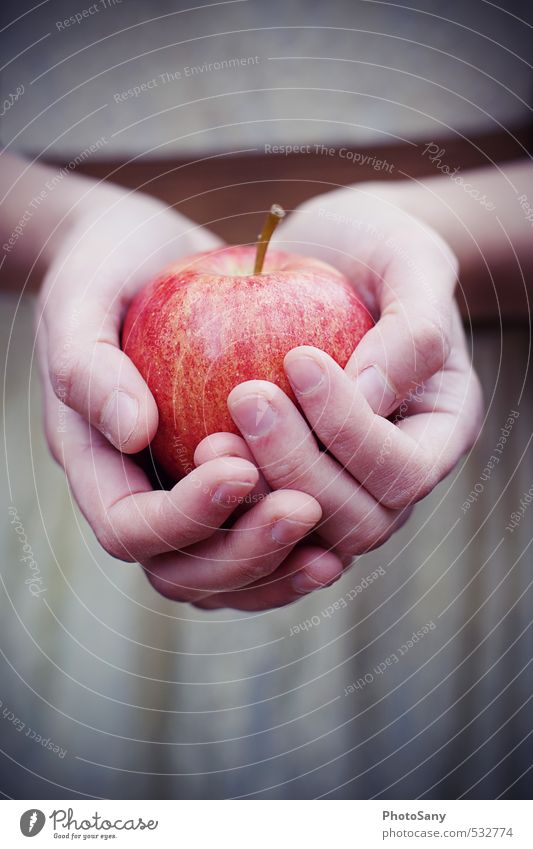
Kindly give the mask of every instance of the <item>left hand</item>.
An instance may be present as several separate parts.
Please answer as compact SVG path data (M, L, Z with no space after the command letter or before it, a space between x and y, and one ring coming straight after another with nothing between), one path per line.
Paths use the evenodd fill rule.
M285 359L285 369L303 414L276 385L256 379L237 386L228 398L229 410L243 438L230 434L214 434L198 445L195 458L197 465L226 454L254 460L263 473L255 494L290 487L310 494L320 503L323 515L317 530L320 539L349 565L354 557L380 545L407 520L413 504L431 491L473 444L479 428L482 406L479 382L472 369L460 316L453 298L457 269L452 252L436 233L399 210L369 186L362 190L343 189L306 203L280 229L284 246L328 260L354 280L368 303L381 315L375 327L365 336L343 371L326 353L310 347L294 348ZM218 597L217 603L251 609L262 608L264 588L251 587L234 596ZM338 225L342 220L364 222L363 231Z
M123 313L142 284L177 256L216 247L217 238L153 199L113 187L106 188L80 216L74 216L64 238L56 241L39 298L37 321L40 371L44 393L45 429L52 454L65 471L73 494L102 547L117 559L140 562L152 586L166 598L205 606L203 602L253 584L276 571L277 579L268 594L269 606L295 599L322 583L329 583L343 571L337 556L317 545L302 544L293 550L322 516L316 500L301 492L277 491L256 503L227 530L224 526L242 499L254 488L259 476L255 465L234 457L217 458L183 478L168 492L155 484L133 456L149 444L157 428L159 411L140 373L119 346Z

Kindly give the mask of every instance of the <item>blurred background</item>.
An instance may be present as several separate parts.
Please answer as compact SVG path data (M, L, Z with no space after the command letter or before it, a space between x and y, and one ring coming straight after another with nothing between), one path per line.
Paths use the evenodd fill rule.
M488 408L483 435L465 462L418 507L407 525L382 548L360 559L339 583L285 609L260 614L204 613L156 596L138 567L113 560L99 547L74 504L62 473L49 456L43 434L34 352L33 297L3 294L0 302L3 390L3 435L0 525L0 792L14 798L313 798L528 798L533 787L531 521L528 513L512 533L505 529L533 482L529 314L500 318L495 291L488 288L485 310L468 329ZM427 143L439 143L450 166L464 168L521 158L532 152L533 10L526 0L504 3L416 0L407 5L377 0L230 1L210 3L114 0L26 3L3 2L1 96L23 89L17 101L0 119L1 144L26 156L64 165L79 157L78 171L155 194L231 241L249 241L273 199L291 208L302 200L332 187L372 179L415 179L436 169L422 153ZM502 460L486 479L481 476L504 428L509 432ZM36 577L21 558L22 533L39 568L37 595L30 593L28 580ZM311 154L274 154L272 145L311 144ZM353 160L314 151L321 144L354 151ZM468 510L461 509L471 492L477 493Z

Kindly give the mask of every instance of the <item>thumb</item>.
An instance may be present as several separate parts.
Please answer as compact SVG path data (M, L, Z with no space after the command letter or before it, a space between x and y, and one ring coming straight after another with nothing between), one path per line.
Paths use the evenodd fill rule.
M438 245L423 245L411 250L414 260L407 262L404 253L389 258L377 288L380 311L380 317L376 324L363 338L347 364L346 371L357 377L357 385L375 412L387 417L416 387L420 387L432 376L442 369L450 354L452 319L454 304L453 295L457 272L457 263L448 246L439 239Z
M145 448L154 437L158 423L158 413L155 401L141 375L131 360L120 350L119 339L121 308L117 302L106 307L100 298L87 295L79 302L45 308L45 320L48 344L48 372L54 392L63 403L79 413L96 428L117 448L126 453L135 453Z

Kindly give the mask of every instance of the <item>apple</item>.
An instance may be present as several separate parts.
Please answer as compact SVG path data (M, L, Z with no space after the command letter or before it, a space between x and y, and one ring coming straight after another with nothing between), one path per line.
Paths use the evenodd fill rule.
M265 256L271 233L285 212L274 204L256 246L230 246L181 259L161 273L134 297L126 316L122 336L122 348L139 370L154 396L159 412L158 430L151 445L154 458L172 479L178 479L194 469L193 450L206 435L223 431L238 432L228 412L227 399L229 393L237 384L252 379L263 379L277 384L295 401L283 368L284 354L298 345L312 345L325 351L344 367L363 335L373 326L373 320L346 277L323 261L271 248Z

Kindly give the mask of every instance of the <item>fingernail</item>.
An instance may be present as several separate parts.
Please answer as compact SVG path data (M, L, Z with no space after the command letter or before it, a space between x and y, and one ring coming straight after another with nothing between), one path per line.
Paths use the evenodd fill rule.
M239 481L233 481L219 485L212 496L212 503L226 507L237 506L241 500L250 490L254 486L253 482Z
M243 434L250 437L264 436L271 430L275 423L277 416L275 410L264 396L260 395L249 395L231 404L231 413Z
M298 356L287 360L285 364L285 369L290 382L296 393L301 394L306 394L312 392L322 383L324 376L324 372L317 360L309 356Z
M136 426L139 413L138 401L127 393L118 389L113 391L107 402L102 413L101 428L104 435L118 448L125 446L130 438Z
M311 525L298 521L287 519L281 519L276 522L272 529L272 536L274 541L282 545L292 544L300 540L309 532Z
M395 407L398 400L395 392L381 371L377 366L370 366L365 369L357 376L356 383L357 388L361 391L374 412L384 415L388 415Z

